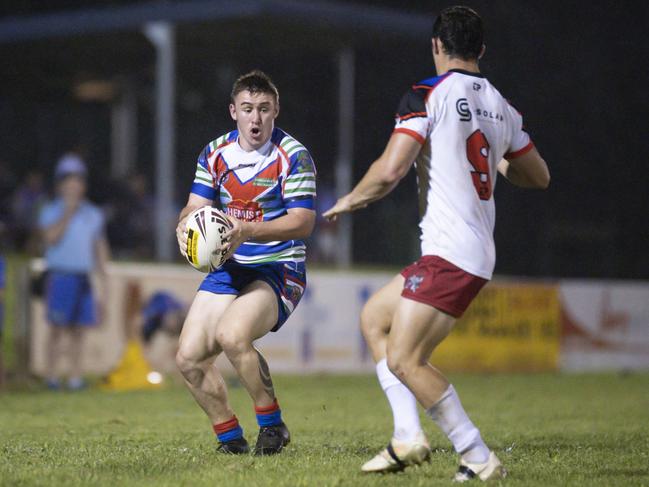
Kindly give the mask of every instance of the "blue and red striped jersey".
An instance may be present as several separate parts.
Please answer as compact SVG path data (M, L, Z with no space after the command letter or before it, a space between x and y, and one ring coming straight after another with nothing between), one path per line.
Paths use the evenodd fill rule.
M281 129L275 127L269 141L257 150L245 152L238 143L238 130L229 132L209 143L199 156L191 192L203 197L218 201L223 211L236 218L245 221L268 221L285 215L288 209L295 208L315 209L316 183L316 170L312 157L303 145ZM301 239L288 241L258 242L253 241L245 242L238 248L233 257L236 262L251 265L277 261L300 262L305 260L305 244Z

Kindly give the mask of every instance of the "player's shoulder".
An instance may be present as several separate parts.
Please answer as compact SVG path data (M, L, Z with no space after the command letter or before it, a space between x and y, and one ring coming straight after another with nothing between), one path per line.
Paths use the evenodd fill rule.
M467 88L481 96L489 96L492 100L514 108L509 101L493 83L486 77L484 75L467 72L466 81Z
M445 74L424 79L412 84L402 97L400 101L396 116L401 120L407 118L426 115L426 104L430 96L438 87L442 83L449 77L449 72Z
M224 148L228 145L236 141L238 136L238 130L234 130L224 134L220 136L208 143L204 149L207 154L210 154L216 151Z
M514 119L522 118L522 113L518 108L507 96L503 95L499 89L485 78L486 85L489 87L489 93L491 97L492 102L497 102L507 115Z
M451 76L452 72L448 72L441 75L436 76L425 79L413 84L410 91L422 93L427 93L432 90L438 87L444 81Z
M304 145L295 138L280 128L276 127L273 131L271 138L272 143L283 151L287 155L290 160L302 152L308 153L308 151Z

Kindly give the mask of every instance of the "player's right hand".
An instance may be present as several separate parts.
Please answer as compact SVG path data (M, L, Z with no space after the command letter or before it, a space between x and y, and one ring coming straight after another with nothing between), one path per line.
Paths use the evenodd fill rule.
M324 218L331 222L336 221L339 215L350 212L354 211L356 208L353 207L351 200L351 193L338 199L334 206L322 214Z
M176 235L180 252L186 259L187 255L187 237L186 224L187 216L186 216L180 220L177 226L176 231Z

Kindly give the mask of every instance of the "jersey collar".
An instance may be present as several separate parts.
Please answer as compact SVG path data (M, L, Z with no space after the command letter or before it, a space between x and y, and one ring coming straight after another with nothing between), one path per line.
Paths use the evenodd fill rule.
M457 69L453 68L455 69L449 69L448 72L454 72L462 74L479 78L485 78L485 76L480 73L472 72L465 70L461 69Z
M237 136L236 147L239 152L246 157L251 158L255 158L259 156L263 156L265 157L269 155L270 150L272 143L272 135L267 142L257 149L250 151L245 151L241 146L239 142L239 136Z

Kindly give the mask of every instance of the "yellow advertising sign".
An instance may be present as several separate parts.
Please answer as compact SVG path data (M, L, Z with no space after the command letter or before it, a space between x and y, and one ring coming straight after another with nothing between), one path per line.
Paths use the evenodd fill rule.
M430 362L444 371L539 371L558 370L560 340L560 306L557 286L530 284L506 284L490 283L479 294L462 318L458 321L450 334L434 352Z

